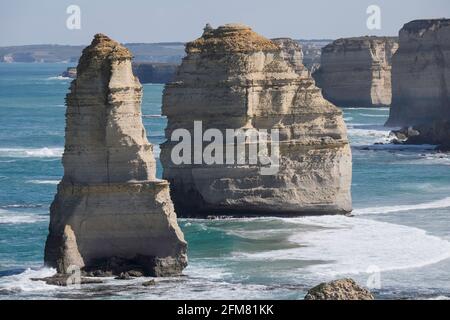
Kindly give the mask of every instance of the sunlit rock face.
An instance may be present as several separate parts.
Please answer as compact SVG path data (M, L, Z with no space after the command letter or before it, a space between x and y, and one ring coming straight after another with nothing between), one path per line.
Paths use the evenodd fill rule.
M161 147L161 159L164 169L163 177L171 182L172 197L178 214L184 216L232 215L239 217L253 215L273 215L290 216L310 214L342 214L351 211L351 200L350 191L352 162L345 124L340 110L322 97L321 92L307 72L296 72L302 68L298 59L289 57L280 45L257 34L247 26L232 24L214 28L206 28L202 37L186 45L186 55L173 82L166 85L163 100L163 114L167 116L166 141ZM201 121L203 132L209 129L217 129L225 135L226 129L259 130L265 129L271 132L275 129L279 130L279 166L273 174L262 174L263 164L237 163L222 163L208 164L203 161L194 165L195 149L188 151L191 162L178 164L173 161L173 151L177 150L178 142L170 139L177 129L185 129L194 137L194 121ZM227 143L236 148L237 139Z
M407 23L400 31L399 38L399 49L393 59L392 83L393 87L393 101L387 126L397 126L414 127L416 134L408 139L408 143L427 143L445 145L450 147L450 19L437 19L435 20L418 20Z
M47 265L57 268L60 273L69 272L73 266L86 269L108 269L116 273L131 268L141 269L145 274L156 276L179 275L187 263L185 241L177 223L167 181L155 179L155 162L152 145L148 142L141 118L142 87L132 71L130 52L118 43L98 33L90 46L84 50L77 69L77 79L72 82L67 98L65 151L63 156L64 176L58 187L58 192L51 207L51 221L45 251L45 261Z
M359 37L357 38L347 38L339 39L328 45L322 48L321 65L319 69L314 73L314 77L319 87L322 88L324 97L333 103L340 107L388 107L391 103L391 65L392 57L398 47L397 39L389 37Z

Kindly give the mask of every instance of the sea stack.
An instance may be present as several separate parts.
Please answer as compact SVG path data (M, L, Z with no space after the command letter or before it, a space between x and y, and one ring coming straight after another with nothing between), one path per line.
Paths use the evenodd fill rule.
M301 45L293 39L287 38L276 38L271 40L278 45L281 49L281 55L285 60L285 61L289 63L297 73L305 77L308 77L308 72L307 68L303 65L303 57L304 57Z
M347 38L339 39L322 48L321 63L320 68L314 73L314 77L319 87L322 88L324 97L339 107L388 107L391 103L391 60L398 47L397 39L390 37L367 37Z
M399 48L393 59L392 79L393 91L393 101L387 126L414 127L413 135L408 138L408 143L421 143L440 144L450 146L450 19L437 19L435 20L415 20L404 25L399 34Z
M285 51L276 43L256 33L246 26L239 24L229 24L213 29L208 27L200 38L186 45L186 55L173 81L165 86L163 100L163 114L167 116L166 141L161 147L161 159L164 169L163 177L171 182L172 197L178 214L185 217L204 217L209 215L256 216L272 215L289 216L312 214L345 214L352 210L350 191L352 167L351 152L341 111L322 97L321 92L307 72L298 74L291 62L287 61ZM203 132L209 129L221 132L225 136L227 130L256 131L265 130L272 132L279 129L279 166L273 174L262 174L262 164L244 163L223 161L216 164L194 163L198 154L193 147L188 156L193 162L174 163L172 156L178 143L172 140L172 135L178 128L196 136L195 122L201 122ZM236 139L226 144L233 149L237 143Z
M49 234L45 249L45 265L57 268L59 273L66 273L78 267L85 271L102 270L117 274L131 270L138 270L148 276L168 276L179 275L187 263L186 243L179 227L170 196L169 182L155 178L155 162L152 145L148 142L141 118L141 108L142 88L137 78L133 75L131 63L132 56L126 48L102 34L97 34L91 44L83 52L77 68L77 79L73 81L67 96L65 151L63 156L64 176L58 187L58 192L51 206Z

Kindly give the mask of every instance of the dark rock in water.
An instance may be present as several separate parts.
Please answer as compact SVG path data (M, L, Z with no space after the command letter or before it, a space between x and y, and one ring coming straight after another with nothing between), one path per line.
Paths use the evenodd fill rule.
M63 77L67 77L68 78L75 79L77 76L77 68L75 67L70 67L60 75Z
M323 283L309 290L306 296L305 295L305 300L374 300L374 296L366 289L359 286L354 280L350 279L342 279L327 283Z
M128 274L130 273L124 272L126 273L122 273L117 277L114 279L118 280L130 280L133 278Z
M164 84L172 81L177 70L179 64L161 63L141 62L133 63L133 72L139 79L141 83L153 83Z
M143 272L135 270L131 270L127 272L131 277L142 277L144 276Z
M77 284L72 275L68 274L57 274L55 275L50 277L42 278L31 278L32 281L42 281L47 282L45 283L49 285L60 286L66 286L73 285ZM82 285L87 284L99 284L104 282L98 279L91 279L83 277L82 276L79 280L81 281L78 283Z
M142 286L146 287L155 286L156 284L155 280L149 280L151 281L147 281L142 284Z

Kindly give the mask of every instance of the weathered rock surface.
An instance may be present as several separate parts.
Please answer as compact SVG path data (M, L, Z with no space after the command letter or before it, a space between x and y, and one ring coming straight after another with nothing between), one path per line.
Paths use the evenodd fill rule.
M98 284L103 283L103 281L98 279L93 279L84 277L80 277L80 278L76 280L72 275L68 274L57 274L51 277L41 278L31 278L32 281L44 281L46 284L51 285L64 287L77 284L81 285L90 284Z
M253 215L291 215L348 213L351 209L350 191L352 164L346 128L341 111L323 98L311 77L297 74L281 48L274 42L259 35L244 25L226 25L205 32L201 38L187 44L186 48L187 56L183 61L173 82L166 85L163 100L163 114L169 118L166 133L167 140L161 147L161 159L164 169L164 178L171 182L172 197L178 214L184 216L199 216L204 217L215 214L242 216ZM272 175L261 175L261 165L245 164L175 164L170 156L177 142L170 140L175 129L186 129L193 135L195 121L202 121L203 131L214 127L225 135L225 129L257 129L280 129L280 164L278 172ZM193 148L190 153L191 160L195 155Z
M374 296L366 289L359 286L354 280L350 279L341 279L343 280L338 280L327 283L323 283L315 287L308 291L307 295L305 296L305 300L374 300Z
M420 133L412 139L408 139L408 143L424 143L450 145L450 19L438 19L436 20L418 20L407 23L400 31L399 38L399 48L393 59L392 83L393 87L393 101L387 126L397 126L412 127Z
M161 63L137 62L133 64L133 72L139 79L141 83L153 83L164 84L169 82L173 80L174 76L179 64Z
M308 72L307 68L303 65L303 54L301 45L296 41L289 38L275 38L277 39L270 39L281 48L281 55L285 61L289 63L294 69L294 71L304 77L308 77Z
M391 60L398 47L397 38L383 37L360 37L356 38L349 38L339 39L328 45L322 48L321 64L319 69L315 71L314 76L318 86L322 88L324 97L333 103L340 107L385 107L391 105Z
M64 275L72 265L93 273L99 270L116 274L130 270L138 270L147 275L160 276L180 274L187 262L186 253L186 243L177 224L177 219L170 196L168 181L155 179L155 160L152 153L152 145L148 142L141 118L141 107L142 87L132 72L130 52L118 43L100 34L95 36L91 45L84 50L77 69L77 79L73 81L66 99L66 140L63 158L64 176L58 187L58 192L51 206L51 219L45 251L45 263Z

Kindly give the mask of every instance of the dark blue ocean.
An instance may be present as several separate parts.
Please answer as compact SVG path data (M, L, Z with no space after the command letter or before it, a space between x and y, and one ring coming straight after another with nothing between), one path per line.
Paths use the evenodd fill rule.
M181 278L157 279L157 286L145 288L140 285L144 280L122 281L107 279L105 284L83 287L79 289L53 287L29 279L53 274L54 270L43 268L43 252L49 220L49 207L62 174L61 158L64 142L64 98L71 80L56 76L70 65L63 64L0 64L0 299L78 298L121 299L203 299L207 298L238 299L302 299L307 289L323 281L349 276L372 288L378 298L443 299L450 296L450 156L433 152L433 146L407 147L375 144L389 141L389 131L382 127L388 116L388 109L351 108L344 111L353 151L353 198L355 211L352 217L267 218L235 220L181 220L180 224L189 243L189 266ZM160 116L163 85L144 85L143 114L148 136L158 154L158 145L164 141L165 118Z

